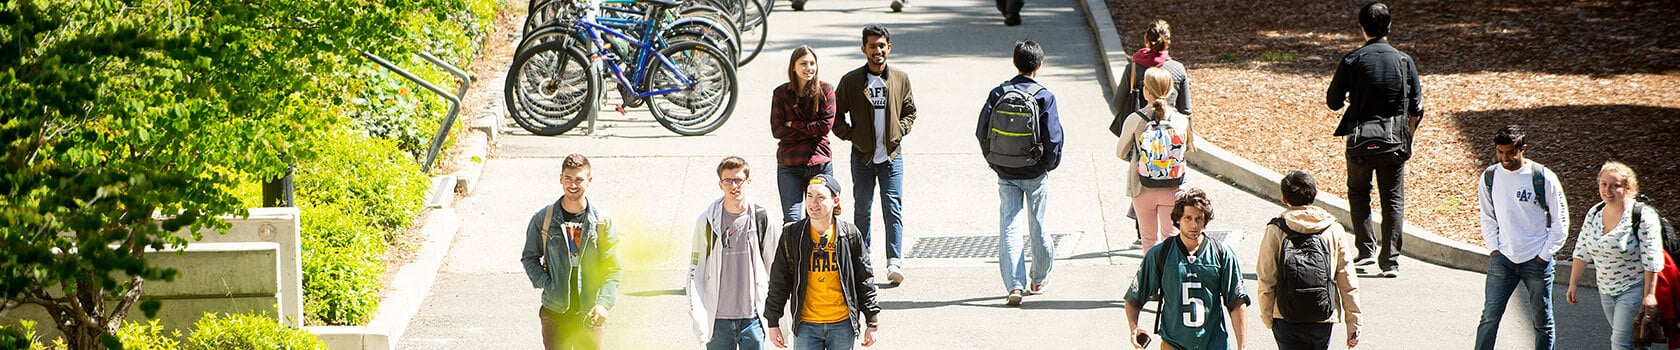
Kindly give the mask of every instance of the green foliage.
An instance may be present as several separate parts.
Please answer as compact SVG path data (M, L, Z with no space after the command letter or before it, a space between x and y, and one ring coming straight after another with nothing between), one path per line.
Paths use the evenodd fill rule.
M374 314L378 307L379 281L385 269L382 258L385 247L380 237L380 232L374 228L368 217L352 214L338 206L330 205L319 207L306 205L301 208L305 218L303 229L310 234L303 237L302 243L304 304L305 313L311 324L349 325L366 323Z
M371 220L372 228L382 232L394 233L408 227L419 210L429 183L427 176L419 171L419 166L396 147L396 141L369 137L347 132L336 132L314 148L319 157L307 163L299 164L296 175L297 202L302 206L318 207L328 205L346 209L348 213L366 217Z
M207 313L194 324L195 331L186 339L183 349L194 350L203 349L207 350L234 349L259 350L326 349L326 345L307 331L291 328L270 317L252 314L219 315L212 313Z
M180 348L181 331L177 330L171 330L167 334L157 320L153 319L145 323L141 323L125 321L122 327L117 330L116 337L121 343L123 350L172 350Z
M1274 62L1293 62L1296 58L1295 54L1281 53L1267 51L1261 53L1260 59L1265 61Z
M217 216L243 213L242 201L231 191L237 184L276 176L290 160L311 159L309 143L336 129L347 83L331 77L363 64L356 51L365 50L387 57L409 57L423 41L407 29L419 22L442 20L465 9L460 0L337 0L298 2L193 2L173 0L97 0L70 2L13 1L0 4L0 53L0 101L0 209L0 263L0 298L42 305L52 314L73 348L98 346L102 335L114 332L135 301L141 279L168 280L176 273L147 265L146 249L179 249L189 242L172 232L227 227Z
M1234 63L1238 62L1242 60L1241 58L1230 54L1221 54L1219 58L1221 62L1230 63Z
M0 324L0 349L26 349L30 350L45 349L37 341L38 336L35 330L36 322L32 320L21 320L17 326Z

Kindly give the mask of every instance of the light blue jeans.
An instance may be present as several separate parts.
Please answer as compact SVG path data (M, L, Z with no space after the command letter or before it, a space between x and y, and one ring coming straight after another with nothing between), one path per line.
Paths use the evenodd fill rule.
M1630 350L1634 349L1632 336L1633 332L1633 321L1642 305L1642 286L1628 290L1618 295L1600 295L1601 303L1604 313L1611 327L1610 349L1619 350Z
M765 329L760 324L759 318L741 319L715 319L714 324L714 329L712 333L712 339L706 343L706 350L756 350L765 348Z
M1520 263L1512 262L1503 254L1490 257L1490 265L1486 275L1484 308L1477 331L1475 350L1493 350L1495 346L1499 325L1512 295L1520 282L1524 288L1530 304L1528 310L1535 328L1535 349L1544 350L1554 350L1555 336L1551 289L1554 279L1554 267L1551 261L1538 261L1533 259Z
M849 319L833 323L818 323L800 322L794 338L793 349L798 350L851 350L856 339L855 332Z
M1026 256L1022 246L1021 227L1023 204L1029 213L1025 218L1028 229L1027 240L1030 245L1033 263L1030 277L1033 284L1044 282L1053 265L1054 240L1042 227L1046 213L1048 185L1048 173L1034 179L1016 180L998 179L998 184L1001 203L1000 208L999 270L1007 292L1018 289L1027 290L1029 274L1026 270Z

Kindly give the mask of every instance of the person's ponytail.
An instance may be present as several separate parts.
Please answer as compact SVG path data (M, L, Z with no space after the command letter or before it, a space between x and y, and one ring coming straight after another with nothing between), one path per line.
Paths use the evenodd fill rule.
M1155 120L1164 120L1166 116L1166 112L1168 108L1171 108L1172 102L1169 95L1163 95L1154 100L1151 105L1155 109L1152 116Z

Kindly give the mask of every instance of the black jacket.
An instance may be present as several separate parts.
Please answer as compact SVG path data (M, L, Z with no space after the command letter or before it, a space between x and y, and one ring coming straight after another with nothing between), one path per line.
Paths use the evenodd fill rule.
M1375 118L1402 116L1421 117L1424 112L1416 65L1410 56L1390 46L1383 38L1369 40L1364 46L1345 55L1339 64L1327 92L1327 106L1333 110L1342 109L1344 99L1350 103L1333 134L1337 136L1349 135L1358 123Z
M806 218L784 226L770 273L771 277L764 317L770 327L780 327L779 323L787 308L791 308L794 323L792 332L797 335L799 313L805 298L805 287L808 277L810 252L814 249L814 243L810 238L810 219ZM867 249L863 247L860 232L854 225L836 218L836 238L839 251L841 280L851 282L842 284L842 290L848 305L851 323L855 334L861 336L857 315L862 314L868 325L875 326L880 308L876 300L877 290L873 282L873 272Z

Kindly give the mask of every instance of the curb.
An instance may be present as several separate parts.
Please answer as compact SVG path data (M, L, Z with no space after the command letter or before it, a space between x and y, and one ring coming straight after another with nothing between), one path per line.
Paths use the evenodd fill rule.
M1202 138L1197 144L1198 152L1186 155L1190 165L1260 197L1281 202L1281 195L1277 187L1283 176L1279 173L1225 150ZM1402 253L1413 258L1441 266L1468 271L1485 273L1491 258L1487 249L1446 238L1407 223L1402 229L1405 243ZM1114 78L1129 64L1125 57L1116 28L1109 17L1106 3L1101 0L1078 0L1097 41L1096 46L1103 53L1100 58L1106 71L1105 96L1111 96L1118 80ZM1315 203L1337 217L1343 225L1351 227L1352 222L1349 202L1345 199L1321 192ZM1556 284L1567 284L1571 266L1569 261L1554 261ZM1595 278L1582 278L1580 286L1596 288ZM1380 225L1380 217L1373 215L1374 225ZM1585 270L1587 276L1592 276L1593 268ZM1116 107L1110 104L1111 112Z
M401 268L387 286L388 290L372 320L363 326L311 326L305 328L327 345L329 349L374 349L383 350L394 349L407 329L411 320L419 311L437 277L439 270L460 226L455 210L451 208L433 209L421 227L425 239L415 261Z

